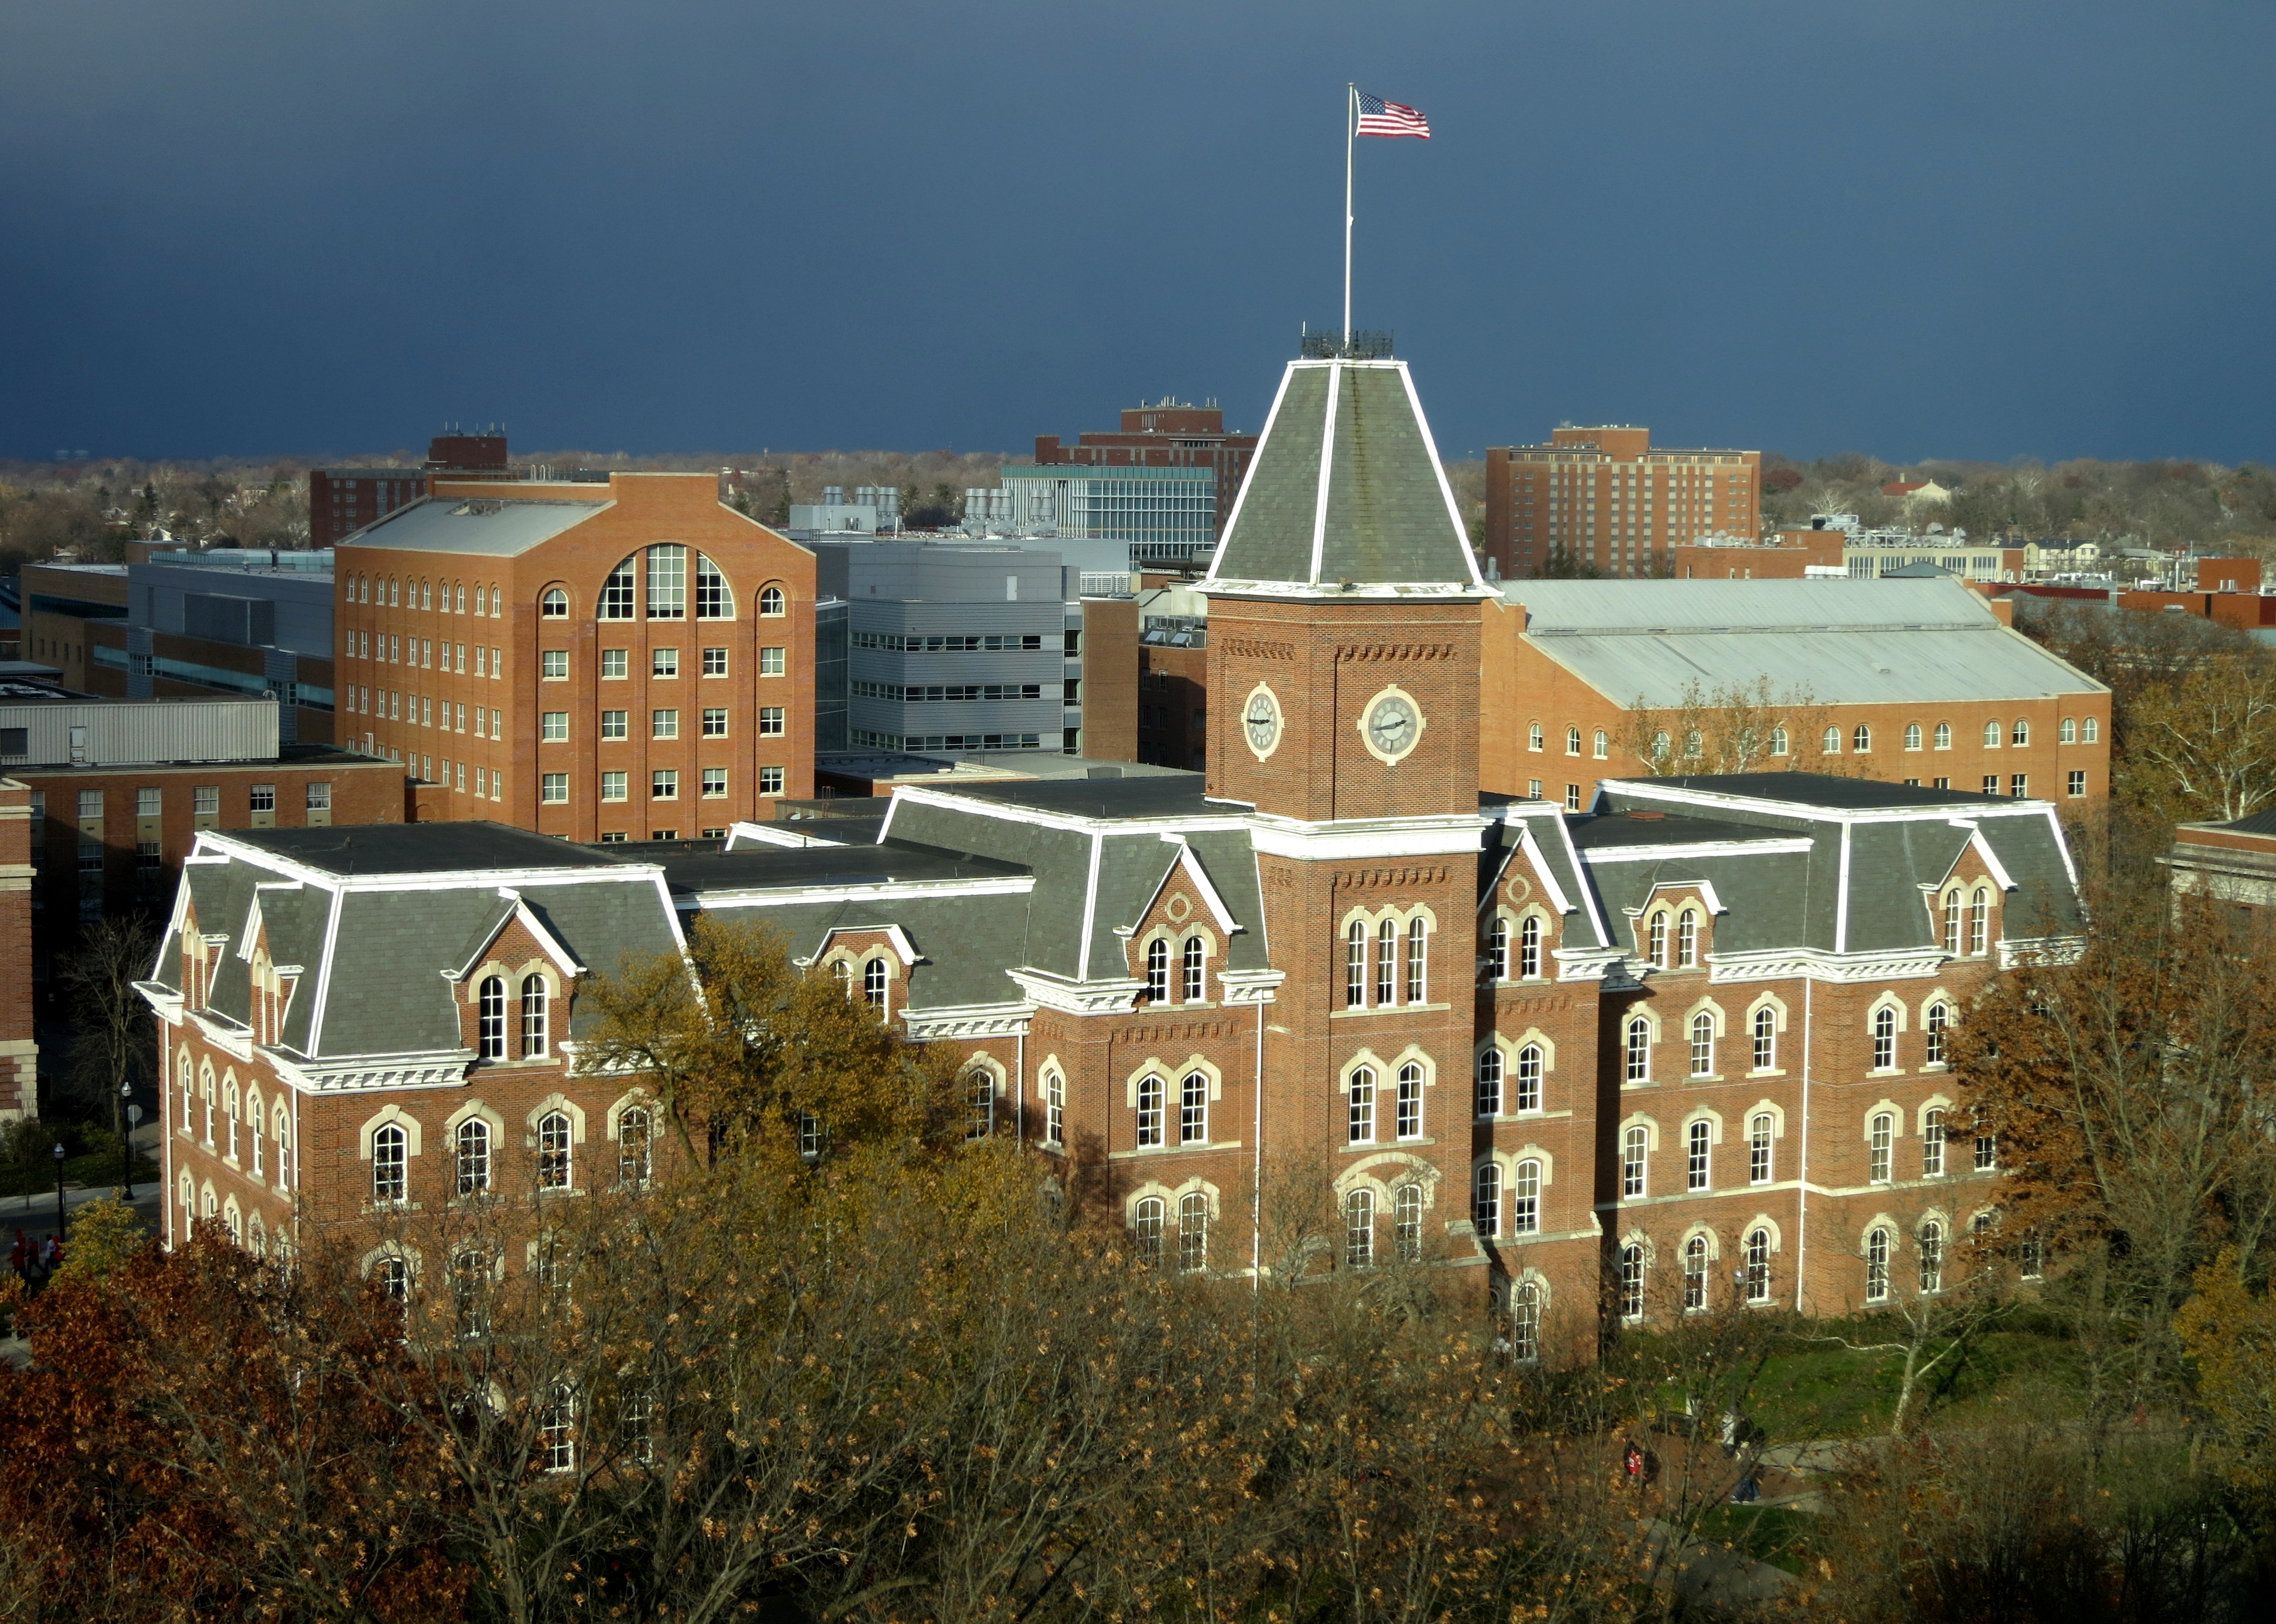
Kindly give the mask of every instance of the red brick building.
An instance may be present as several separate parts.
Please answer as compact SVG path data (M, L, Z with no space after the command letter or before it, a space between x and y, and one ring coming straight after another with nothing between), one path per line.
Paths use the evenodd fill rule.
M502 480L516 477L509 463L507 437L503 434L448 434L433 437L425 466L416 468L392 467L313 468L307 473L311 546L330 547L425 496L430 482L437 478Z
M1216 507L1220 532L1258 443L1258 436L1226 432L1222 410L1213 404L1197 406L1165 398L1159 402L1121 410L1119 430L1081 433L1074 445L1064 445L1058 436L1037 436L1035 446L1035 462L1044 466L1074 465L1099 467L1209 467L1216 472Z
M1559 559L1612 576L1634 577L1665 573L1671 549L1710 535L1754 537L1760 528L1760 452L1753 451L1653 448L1648 429L1621 426L1559 427L1546 445L1488 448L1483 548L1486 560L1503 579L1531 577Z
M36 1111L37 1049L31 975L34 868L31 861L32 820L29 789L18 779L0 776L0 962L16 967L15 973L0 977L0 1122Z

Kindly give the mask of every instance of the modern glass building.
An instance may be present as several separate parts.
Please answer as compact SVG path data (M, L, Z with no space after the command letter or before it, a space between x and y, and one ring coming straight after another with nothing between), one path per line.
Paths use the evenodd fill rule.
M1217 473L1210 467L1118 467L1089 472L1062 465L1005 467L1000 473L1009 510L1008 527L1018 534L1051 530L1067 539L1127 541L1133 566L1178 565L1206 558L1215 544Z

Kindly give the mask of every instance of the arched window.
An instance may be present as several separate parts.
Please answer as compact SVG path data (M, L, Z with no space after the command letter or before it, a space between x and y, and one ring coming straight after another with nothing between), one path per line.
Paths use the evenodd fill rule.
M1208 1138L1209 1079L1205 1074L1196 1071L1186 1074L1181 1085L1180 1144L1195 1144L1206 1142Z
M1956 888L1945 894L1943 920L1944 948L1947 954L1956 957L1963 952L1963 918L1964 893Z
M1907 724L1904 733L1904 747L1908 752L1919 751L1923 746L1923 730L1918 723Z
M1689 1024L1690 1045L1690 1072L1694 1077L1711 1076L1714 1070L1714 1022L1711 1015L1703 1011L1694 1014Z
M390 607L400 607L400 585L398 578L390 577L387 585L386 601Z
M1180 1269L1186 1272L1199 1272L1206 1270L1208 1262L1209 1200L1205 1194L1195 1190L1181 1196L1180 1203Z
M1658 910L1650 915L1647 927L1646 950L1649 961L1658 968L1668 968L1668 937L1669 917L1665 910Z
M1865 1283L1865 1299L1870 1304L1886 1301L1889 1294L1889 1233L1885 1228L1877 1226L1868 1233L1865 1241L1866 1279Z
M1985 723L1983 729L1983 744L1985 748L2000 748L2003 737L2001 724L1995 719Z
M1745 1294L1749 1303L1767 1302L1771 1299L1770 1234L1766 1229L1758 1227L1749 1232L1744 1240Z
M1395 1256L1401 1264L1415 1264L1422 1260L1422 1218L1423 1203L1422 1188L1415 1182L1401 1184L1393 1194L1393 1234Z
M1202 1001L1205 992L1205 965L1206 944L1202 937L1193 936L1186 938L1182 949L1182 982L1181 997L1185 1002Z
M784 615L786 611L785 595L779 588L769 585L761 591L759 602L760 605L759 612L763 617L773 617Z
M1516 1163L1512 1179L1508 1205L1509 1233L1528 1234L1538 1233L1540 1226L1541 1163L1536 1159L1527 1158Z
M1871 734L1869 725L1860 724L1854 728L1852 735L1852 748L1855 753L1869 753L1871 747Z
M1648 1195L1649 1130L1639 1124L1627 1128L1622 1140L1622 1193L1624 1197L1641 1198Z
M547 589L541 597L541 618L567 618L569 612L569 601L565 589L557 587ZM479 602L480 595L479 590L476 596Z
M399 1255L391 1254L380 1257L371 1273L384 1298L399 1303L408 1301L410 1286L410 1272L406 1260Z
M1537 978L1542 973L1542 924L1538 916L1529 914L1520 926L1519 975L1525 979Z
M542 1118L537 1126L536 1186L542 1190L565 1190L573 1188L573 1137L571 1119L564 1112L555 1110Z
M987 1066L975 1064L968 1069L966 1079L970 1111L967 1136L968 1140L984 1139L992 1135L997 1089L997 1077Z
M1044 1132L1046 1145L1056 1147L1063 1144L1065 1083L1063 1075L1056 1071L1046 1071L1043 1074L1045 1116Z
M1489 924L1486 939L1485 965L1487 980L1497 982L1507 979L1509 972L1509 927L1506 918L1496 915Z
M1840 754L1841 747L1841 732L1838 725L1829 725L1824 729L1821 742L1821 753L1826 755Z
M432 601L430 583L423 579L419 584L420 607L423 609L432 609Z
M1351 1191L1347 1196L1344 1204L1346 1238L1345 1262L1347 1267L1361 1269L1370 1267L1374 1260L1375 1199L1372 1190L1362 1188Z
M465 585L461 582L456 584L454 588L455 599L455 612L463 613L467 612L467 602Z
M2061 718L2059 725L2058 741L2061 744L2071 744L2076 742L2077 731L2075 718L2066 717Z
M796 1113L796 1128L800 1155L810 1163L819 1157L823 1148L823 1126L821 1118L816 1112L801 1110Z
M1400 939L1398 925L1393 920L1385 919L1378 930L1376 1001L1378 1006L1391 1006L1396 1000L1396 983L1400 958Z
M1514 1109L1521 1113L1542 1110L1542 1094L1544 1061L1544 1051L1536 1044L1527 1044L1520 1049L1517 1057Z
M487 1120L472 1118L459 1125L455 1138L456 1192L460 1197L485 1194L491 1188L491 1131Z
M505 984L502 977L492 975L483 979L479 987L478 1016L478 1053L482 1059L502 1059L506 1052Z
M1683 1307L1688 1313L1705 1309L1708 1302L1708 1247L1704 1236L1694 1234L1686 1241L1682 1253L1683 1274Z
M1923 1019L1926 1038L1926 1063L1932 1066L1941 1066L1947 1063L1947 1031L1950 1017L1948 1006L1939 1001L1931 1004L1924 1013Z
M1349 925L1347 939L1347 962L1346 995L1347 1007L1362 1007L1366 1003L1369 932L1364 922L1354 921Z
M1680 913L1677 924L1676 961L1678 968L1696 968L1698 961L1699 914L1696 909L1686 907Z
M542 1469L550 1474L569 1473L576 1469L576 1429L577 1409L575 1389L568 1383L556 1383L537 1418L536 1444Z
M491 618L502 618L502 588L493 587L489 592L489 611Z
M1536 720L1530 723L1529 728L1529 749L1533 752L1541 752L1544 747L1544 736L1543 725Z
M1168 1003L1170 993L1170 948L1166 939L1157 937L1148 943L1146 952L1146 978L1145 997L1150 1003Z
M1940 1223L1932 1219L1922 1224L1917 1236L1918 1279L1919 1290L1923 1294L1933 1294L1941 1291L1943 1262L1943 1230Z
M523 978L520 995L521 1018L520 1052L524 1059L542 1059L547 1054L549 1043L548 987L542 975L533 974Z
M1473 1223L1478 1235L1486 1240L1500 1236L1501 1172L1498 1164L1487 1162L1479 1166L1474 1175L1473 1190Z
M1136 1142L1141 1147L1159 1147L1165 1142L1164 1116L1166 1084L1158 1074L1149 1074L1140 1078L1137 1088L1137 1120Z
M279 1188L290 1187L288 1127L288 1114L286 1105L280 1101L273 1107L272 1122L276 1168L275 1181Z
M372 1189L375 1204L393 1204L406 1200L407 1189L407 1141L405 1129L397 1124L385 1124L374 1132L372 1144Z
M1789 740L1787 731L1783 725L1771 728L1770 738L1770 754L1775 757L1784 757L1789 754Z
M489 1292L491 1264L488 1254L479 1248L469 1248L454 1255L451 1262L451 1281L455 1320L459 1335L471 1338L486 1334L489 1327Z
M1969 919L1969 952L1972 956L1984 956L1988 952L1989 942L1988 930L1992 896L1988 887L1979 887L1975 892L1970 904Z
M1754 1010L1751 1020L1752 1066L1757 1073L1776 1069L1776 1014L1773 1009L1766 1006Z
M1505 1075L1505 1059L1498 1047L1490 1046L1480 1052L1476 1063L1475 1115L1483 1118L1495 1117L1501 1113Z
M1942 1108L1931 1107L1923 1112L1922 1121L1922 1171L1924 1177L1940 1177L1945 1170L1945 1131Z
M1595 731L1592 740L1594 759L1608 759L1609 737L1605 730L1599 729Z
M1645 1255L1642 1244L1632 1242L1621 1247L1619 1256L1619 1282L1620 1312L1623 1319L1632 1321L1641 1320L1644 1311L1645 1280Z
M2010 743L2015 747L2025 747L2029 743L2030 727L2028 718L2016 718L2013 724L2010 737Z
M1582 740L1581 730L1576 726L1568 726L1567 732L1567 754L1570 756L1579 756L1582 753Z
M696 558L696 618L701 619L725 619L732 618L734 611L732 596L724 575L709 557L698 552Z
M1370 1143L1374 1137L1375 1076L1370 1067L1362 1066L1353 1070L1348 1085L1348 1143Z
M1639 1015L1631 1018L1627 1025L1625 1036L1625 1080L1629 1082L1649 1081L1651 1038L1650 1022L1645 1017Z
M2098 741L2099 724L2098 717L2089 717L2083 719L2081 730L2082 741L2091 744Z
M1885 1005L1874 1010L1871 1016L1872 1064L1875 1070L1894 1069L1896 1064L1896 1017L1894 1010Z
M1891 1182L1893 1178L1893 1150L1894 1119L1889 1112L1879 1112L1871 1117L1869 1128L1869 1180L1879 1184Z
M1141 1199L1134 1207L1132 1226L1134 1253L1138 1262L1146 1266L1158 1267L1162 1261L1165 1204L1160 1197L1148 1196Z
M1756 1114L1750 1120L1749 1132L1749 1183L1756 1185L1771 1183L1773 1177L1773 1119L1768 1112Z
M1703 1119L1689 1123L1687 1132L1687 1188L1695 1191L1705 1190L1711 1187L1711 1125Z
M1540 1297L1538 1286L1531 1280L1519 1283L1513 1293L1509 1331L1512 1358L1521 1362L1537 1360L1539 1348Z
M1952 747L1952 727L1948 722L1940 722L1935 725L1933 732L1933 745L1937 750L1949 750Z
M659 543L647 548L648 618L652 620L679 620L687 618L687 547L679 543Z
M889 975L885 960L881 957L872 957L863 965L863 997L869 1005L882 1007L886 1002Z
M646 1189L652 1174L653 1116L648 1106L630 1106L619 1113L618 1128L618 1184L632 1190Z
M264 1151L263 1119L260 1098L257 1093L248 1092L247 1098L247 1122L249 1136L250 1172L256 1180L262 1177L264 1171Z
M1395 1106L1397 1137L1403 1140L1421 1137L1423 1130L1423 1072L1420 1064L1409 1063L1401 1066L1398 1074Z
M226 1157L232 1162L239 1158L240 1127L239 1096L238 1083L232 1079L225 1081L224 1090L224 1111L226 1122Z
M635 576L633 558L627 556L604 581L596 618L604 621L630 620L635 617Z

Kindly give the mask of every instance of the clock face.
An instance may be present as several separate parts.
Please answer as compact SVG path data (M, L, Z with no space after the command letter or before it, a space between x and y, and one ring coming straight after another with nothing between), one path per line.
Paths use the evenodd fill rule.
M1423 718L1414 699L1402 690L1392 688L1377 694L1367 706L1360 725L1368 750L1387 763L1396 763L1413 750L1423 729Z
M1281 738L1282 717L1277 696L1268 686L1260 683L1248 696L1241 715L1241 724L1246 741L1252 751L1261 761L1274 753Z

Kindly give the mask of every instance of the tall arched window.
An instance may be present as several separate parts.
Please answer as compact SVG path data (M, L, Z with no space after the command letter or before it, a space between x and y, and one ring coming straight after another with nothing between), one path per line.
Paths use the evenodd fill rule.
M277 1188L290 1188L290 1150L287 1107L281 1100L272 1109L272 1138L275 1149L275 1181Z
M1947 1032L1950 1018L1949 1007L1940 1001L1931 1005L1924 1013L1923 1019L1926 1038L1926 1063L1933 1066L1947 1064Z
M1907 724L1904 733L1904 747L1908 752L1919 751L1923 746L1923 730L1918 723Z
M1150 1073L1140 1078L1137 1088L1137 1120L1136 1142L1142 1148L1163 1146L1165 1140L1165 1081L1161 1076Z
M1509 926L1506 918L1497 915L1490 922L1486 936L1485 968L1487 980L1497 982L1507 979L1509 972Z
M533 974L523 978L520 997L521 1016L520 1052L525 1059L543 1058L548 1052L549 1035L548 986L542 975Z
M536 1186L542 1190L568 1189L573 1188L573 1137L572 1121L565 1113L557 1111L543 1115L537 1126Z
M1520 1049L1517 1058L1514 1109L1521 1113L1542 1110L1544 1058L1543 1050L1536 1044L1526 1044Z
M1693 1016L1690 1022L1690 1072L1694 1077L1712 1075L1714 1069L1714 1022L1712 1015L1703 1010Z
M232 1079L225 1081L224 1090L224 1110L226 1125L226 1156L232 1163L239 1157L240 1123L239 1084Z
M1422 1189L1417 1183L1410 1182L1400 1185L1393 1194L1393 1226L1394 1255L1401 1264L1415 1264L1422 1260L1422 1218L1423 1204Z
M1065 1084L1063 1075L1055 1070L1047 1070L1043 1074L1043 1084L1045 1112L1045 1144L1058 1148L1064 1143L1064 1111Z
M1623 1319L1632 1321L1642 1320L1644 1311L1645 1283L1645 1255L1642 1244L1632 1242L1621 1247L1619 1256L1619 1279L1620 1313Z
M483 979L480 985L478 1002L478 1053L482 1059L500 1059L505 1057L506 1041L505 983L502 977L492 975Z
M998 1088L996 1076L988 1067L975 1064L967 1074L966 1083L970 1111L967 1136L968 1140L985 1139L992 1135Z
M1495 1239L1500 1235L1501 1172L1498 1165L1488 1161L1479 1166L1474 1175L1473 1194L1473 1223L1478 1235L1485 1239Z
M1758 1185L1771 1183L1773 1178L1773 1119L1768 1112L1756 1114L1750 1120L1749 1132L1749 1183Z
M1682 1255L1683 1274L1683 1307L1688 1313L1705 1309L1708 1300L1708 1247L1704 1236L1694 1234L1685 1241Z
M770 586L763 588L760 595L760 614L763 617L781 616L786 612L785 595L779 588Z
M2010 738L2012 745L2018 747L2029 746L2030 735L2030 726L2028 718L2016 718L2013 724Z
M872 957L863 966L863 995L866 1002L881 1008L886 1003L889 975L887 965L882 957Z
M1963 919L1964 894L1959 888L1946 892L1943 906L1944 952L1955 958L1964 952Z
M1517 1286L1512 1294L1510 1324L1511 1357L1519 1362L1531 1362L1537 1359L1539 1351L1540 1294L1538 1286L1533 1281L1523 1281Z
M1181 997L1185 1002L1200 1002L1205 994L1205 968L1206 945L1203 938L1197 935L1187 937L1182 947L1182 980Z
M1774 1070L1776 1064L1776 1014L1773 1009L1766 1006L1756 1008L1752 1016L1752 1066L1757 1072Z
M1344 1203L1346 1238L1345 1262L1347 1267L1361 1269L1371 1266L1374 1259L1375 1199L1371 1190L1362 1188L1350 1191Z
M1631 1018L1627 1025L1625 1036L1625 1078L1629 1083L1649 1081L1651 1036L1649 1021L1639 1014Z
M1166 1004L1170 996L1170 947L1166 939L1157 937L1148 943L1146 952L1146 998L1151 1003Z
M732 596L724 575L708 556L698 553L696 558L696 618L700 619L725 619L732 618L734 611Z
M1528 739L1529 749L1533 752L1541 752L1544 747L1544 733L1543 725L1536 720L1529 724Z
M1376 1079L1371 1068L1362 1066L1354 1069L1350 1077L1348 1088L1348 1142L1354 1143L1371 1142L1374 1137L1375 1094Z
M1885 1301L1889 1294L1889 1235L1886 1229L1878 1226L1868 1232L1864 1251L1866 1265L1865 1299L1870 1304Z
M487 1193L491 1188L491 1131L487 1120L473 1118L460 1124L455 1136L456 1195L468 1196Z
M1624 1197L1644 1197L1648 1193L1648 1163L1650 1134L1644 1127L1638 1125L1627 1129L1622 1139L1622 1193Z
M381 1257L374 1267L373 1275L382 1293L387 1299L398 1302L407 1301L410 1287L410 1272L406 1260L399 1255L390 1254Z
M1922 1122L1922 1172L1923 1177L1939 1177L1945 1172L1945 1141L1944 1112L1939 1108L1932 1107L1923 1112Z
M1869 1127L1869 1180L1876 1184L1891 1182L1893 1176L1893 1150L1894 1119L1889 1112L1879 1112L1871 1117Z
M1180 1144L1195 1144L1206 1142L1208 1138L1209 1079L1205 1074L1196 1071L1186 1074L1181 1085Z
M1919 1288L1923 1294L1933 1294L1941 1291L1943 1260L1943 1230L1940 1222L1931 1219L1921 1225L1916 1239Z
M1871 747L1871 733L1869 726L1860 724L1854 728L1852 735L1852 748L1855 753L1870 753Z
M1528 1234L1538 1233L1540 1226L1541 1163L1537 1160L1527 1157L1515 1165L1510 1188L1508 1205L1508 1230L1511 1234Z
M565 591L559 587L547 588L541 597L541 618L567 618L569 612L569 601ZM478 590L477 598L479 603L480 595Z
M1376 1002L1379 1006L1388 1006L1395 1003L1397 977L1400 961L1400 932L1396 922L1387 919L1381 922L1378 932Z
M635 611L635 576L633 558L627 557L611 572L603 583L596 618L605 621L633 619Z
M1402 1139L1420 1138L1423 1130L1422 1098L1424 1083L1422 1068L1419 1064L1409 1063L1401 1066L1398 1074L1395 1104L1396 1138Z
M1870 1022L1873 1068L1877 1070L1894 1069L1896 1063L1896 1015L1893 1009L1885 1005L1873 1011Z
M1209 1200L1205 1194L1197 1191L1186 1194L1180 1201L1180 1270L1187 1272L1202 1272L1208 1266Z
M459 1335L471 1338L486 1334L489 1327L489 1290L492 1265L488 1253L477 1247L470 1247L454 1255L451 1262L451 1279L454 1314Z
M1699 916L1696 910L1686 907L1678 917L1676 964L1680 968L1696 968L1698 961Z
M1694 1192L1710 1188L1711 1169L1711 1125L1703 1119L1689 1123L1687 1132L1687 1188Z
M1349 925L1347 939L1346 999L1347 1007L1361 1007L1365 1005L1367 993L1369 931L1364 922L1354 921Z
M1521 978L1530 979L1537 977L1542 974L1542 924L1537 915L1528 915L1521 922L1520 928L1519 974Z
M1498 1116L1501 1112L1505 1076L1505 1059L1498 1046L1490 1046L1480 1052L1476 1063L1475 1115L1483 1118Z
M1744 1240L1745 1273L1745 1290L1747 1301L1751 1303L1767 1302L1771 1298L1770 1235L1766 1229L1758 1227L1749 1232Z
M1789 755L1789 737L1787 729L1783 725L1771 728L1770 737L1770 754L1774 757L1784 757Z
M1580 728L1569 725L1567 731L1567 754L1570 756L1579 756L1582 753L1582 737Z
M687 547L678 543L659 543L647 548L648 618L652 620L679 620L687 618Z
M647 1106L630 1106L620 1112L618 1119L618 1183L628 1189L646 1189L652 1174L653 1115Z
M1824 729L1821 740L1821 753L1827 755L1840 754L1841 747L1841 731L1837 725L1829 725Z
M1134 1255L1141 1264L1157 1268L1162 1262L1165 1203L1159 1197L1149 1196L1140 1199L1134 1209L1132 1226Z
M1648 920L1646 953L1650 963L1660 968L1668 968L1668 937L1669 916L1664 909L1653 913Z
M1947 750L1952 747L1953 732L1950 723L1939 722L1933 730L1933 747L1938 750Z
M1604 729L1595 730L1592 740L1594 759L1608 759L1609 737Z
M1984 956L1988 952L1989 944L1988 930L1991 907L1991 892L1988 887L1977 887L1970 902L1969 920L1969 952L1972 956Z
M255 1180L261 1179L264 1172L264 1142L262 1109L258 1094L248 1092L247 1098L247 1123L248 1131L251 1173Z
M565 1382L555 1384L546 1402L538 1414L536 1437L538 1454L544 1471L551 1475L574 1471L577 1455L576 1438L577 1403L575 1387Z
M372 1190L375 1204L393 1204L406 1200L407 1190L407 1141L405 1129L397 1124L385 1124L374 1132L372 1144Z
M1997 748L2001 747L2003 736L2001 724L1995 719L1985 723L1983 729L1983 743L1985 748Z

